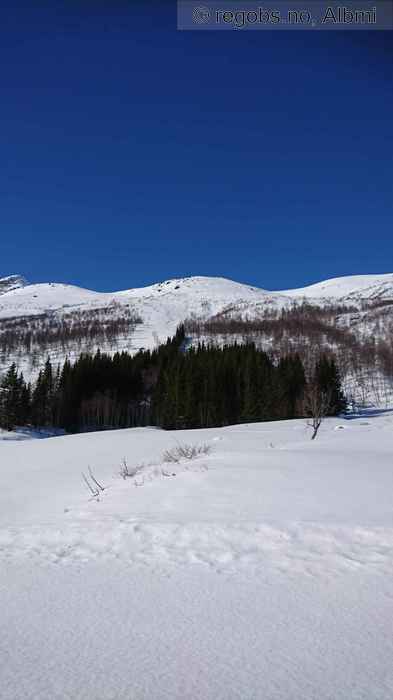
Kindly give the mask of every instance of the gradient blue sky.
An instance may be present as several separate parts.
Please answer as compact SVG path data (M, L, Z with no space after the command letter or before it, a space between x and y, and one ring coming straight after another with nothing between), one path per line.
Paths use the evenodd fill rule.
M273 289L300 286L323 278L356 273L393 272L392 214L393 210L393 32L267 32L177 32L175 2L92 2L5 2L0 7L0 228L1 238L0 277L19 271L31 281L64 281L104 291L137 286L168 278L198 274L224 276Z

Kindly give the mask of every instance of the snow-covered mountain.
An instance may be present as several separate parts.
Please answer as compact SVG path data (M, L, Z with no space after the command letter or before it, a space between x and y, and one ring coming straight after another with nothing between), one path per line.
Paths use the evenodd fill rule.
M269 305L280 307L304 300L317 305L338 303L352 305L363 300L380 300L393 299L393 273L389 274L352 276L331 279L302 288L282 291L269 291L223 278L201 276L169 280L149 286L110 293L102 293L70 285L57 283L27 284L22 277L16 275L0 279L0 319L21 316L31 316L63 311L105 308L109 306L132 306L141 314L146 313L147 317L156 310L162 319L161 325L167 327L167 323L173 321L177 324L191 315L201 315L205 317L219 313L231 307L249 304L251 308L256 304Z
M153 304L161 313L171 319L175 314L177 323L191 313L199 310L202 313L216 313L231 304L243 301L254 302L263 300L273 295L262 290L221 278L192 277L172 280L145 287L110 293L102 293L64 284L50 283L20 286L10 290L1 297L0 304L0 318L34 315L69 309L103 308L108 306L131 305L141 311L144 307L148 310Z
M215 320L227 321L233 319L256 321L279 316L283 309L289 312L305 302L326 314L331 309L330 325L336 328L348 329L358 337L385 338L393 326L393 274L351 276L331 279L304 288L280 291L269 291L223 278L207 277L194 277L174 279L148 286L109 293L102 293L60 283L29 284L21 277L16 275L0 279L0 372L14 360L27 377L35 375L49 354L54 363L62 363L66 357L76 359L81 352L95 352L98 348L109 353L125 350L133 354L142 348L153 348L173 334L180 323L192 319L197 323ZM265 335L261 347L271 347L275 340ZM243 339L239 336L227 337L224 342Z

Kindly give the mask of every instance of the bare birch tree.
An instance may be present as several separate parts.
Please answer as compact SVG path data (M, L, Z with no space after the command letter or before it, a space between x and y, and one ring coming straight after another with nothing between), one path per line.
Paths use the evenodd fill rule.
M303 405L305 413L309 418L307 425L313 430L311 440L314 440L317 436L318 432L323 420L328 414L331 402L329 392L323 392L316 383L311 383L306 388L303 401Z

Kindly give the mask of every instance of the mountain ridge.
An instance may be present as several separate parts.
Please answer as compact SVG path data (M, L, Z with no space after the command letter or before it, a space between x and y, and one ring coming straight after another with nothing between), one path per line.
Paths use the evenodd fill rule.
M283 297L297 300L302 298L311 300L326 299L338 300L350 298L354 300L363 298L385 298L390 295L393 299L393 273L354 275L330 278L299 288L279 290L269 290L233 280L224 277L196 276L173 278L145 286L110 292L102 292L65 283L50 282L33 284L27 282L22 275L11 275L0 279L0 293L2 297L2 307L13 299L22 301L41 296L43 305L48 304L47 309L66 307L70 304L81 305L88 302L107 303L135 298L149 298L155 295L164 295L180 290L222 296L226 294L233 298L238 293L256 299L256 295L278 300ZM18 304L22 312L24 307ZM40 306L38 302L35 306Z

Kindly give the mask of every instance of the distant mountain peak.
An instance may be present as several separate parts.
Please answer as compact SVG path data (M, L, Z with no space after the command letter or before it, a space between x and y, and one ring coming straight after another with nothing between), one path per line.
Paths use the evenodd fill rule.
M27 282L24 277L20 275L15 274L0 279L0 295L10 291L27 286Z

